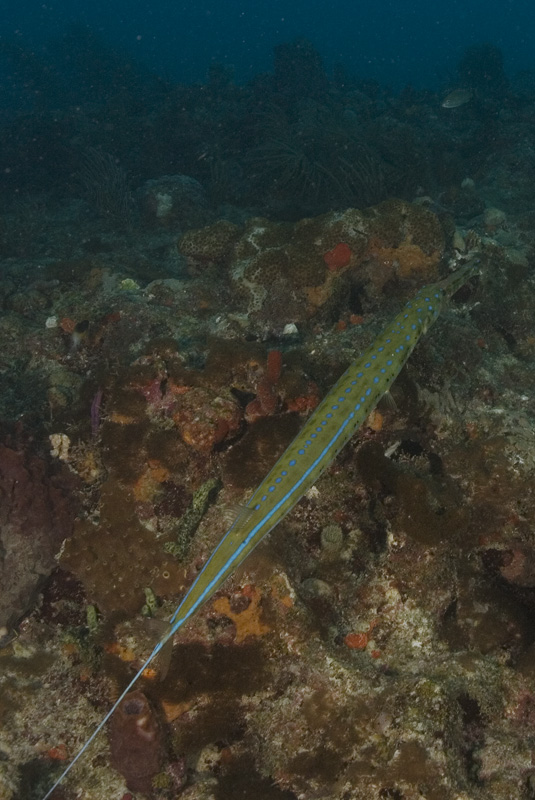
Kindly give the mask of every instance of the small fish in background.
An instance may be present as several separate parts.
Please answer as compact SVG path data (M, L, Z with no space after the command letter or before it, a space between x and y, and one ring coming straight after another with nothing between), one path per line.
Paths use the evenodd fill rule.
M469 102L473 97L473 91L469 89L459 88L448 93L443 100L441 106L450 109L459 107Z
M90 324L88 320L83 320L77 323L76 323L71 333L71 350L74 351L78 350L80 346L84 343L88 336Z

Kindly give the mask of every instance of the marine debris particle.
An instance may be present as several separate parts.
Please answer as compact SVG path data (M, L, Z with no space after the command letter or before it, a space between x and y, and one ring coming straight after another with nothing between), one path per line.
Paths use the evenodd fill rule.
M182 561L185 558L189 550L192 538L207 510L210 505L214 500L221 486L219 479L208 479L194 494L191 503L178 524L175 537L175 542L169 542L164 545L164 550Z

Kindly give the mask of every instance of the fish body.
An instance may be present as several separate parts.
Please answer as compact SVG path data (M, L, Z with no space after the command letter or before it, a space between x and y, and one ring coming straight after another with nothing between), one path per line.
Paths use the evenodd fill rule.
M215 592L244 560L265 535L277 525L312 486L372 411L398 375L421 336L438 316L446 299L474 274L470 266L462 276L460 270L445 281L423 288L385 329L368 349L349 367L314 411L298 434L254 493L247 505L217 546L171 619L171 635Z
M463 88L459 88L452 91L446 95L441 104L443 108L451 109L459 107L469 102L473 96L473 90Z
M42 800L46 800L83 754L145 670L169 640L220 587L265 536L282 520L325 470L371 412L396 378L421 336L437 318L446 300L480 270L470 262L443 281L423 288L387 326L374 342L345 372L318 406L295 438L257 489L217 546L170 619L169 628L150 655L80 750Z

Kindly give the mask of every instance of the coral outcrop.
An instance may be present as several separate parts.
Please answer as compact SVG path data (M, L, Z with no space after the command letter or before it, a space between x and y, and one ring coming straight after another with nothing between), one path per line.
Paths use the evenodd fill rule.
M248 326L261 332L270 328L280 333L288 322L301 325L333 315L343 293L359 290L364 296L380 292L388 285L410 287L415 280L433 280L445 249L445 234L436 216L422 206L393 200L366 210L350 209L300 221L293 224L254 218L248 221L240 235L236 229L222 223L186 233L179 242L180 253L199 262L216 262L227 276L238 304L247 315Z

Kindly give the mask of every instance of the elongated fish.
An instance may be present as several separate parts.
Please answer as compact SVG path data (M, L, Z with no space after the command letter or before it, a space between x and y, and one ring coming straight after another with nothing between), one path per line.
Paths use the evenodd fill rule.
M388 391L420 338L438 316L448 298L480 270L474 263L468 263L443 281L423 288L390 323L371 346L348 368L310 417L302 429L260 485L217 546L172 616L168 630L96 728L42 800L47 800L87 749L122 701L166 643L219 588L264 537L282 520L325 470L374 408L383 394Z

